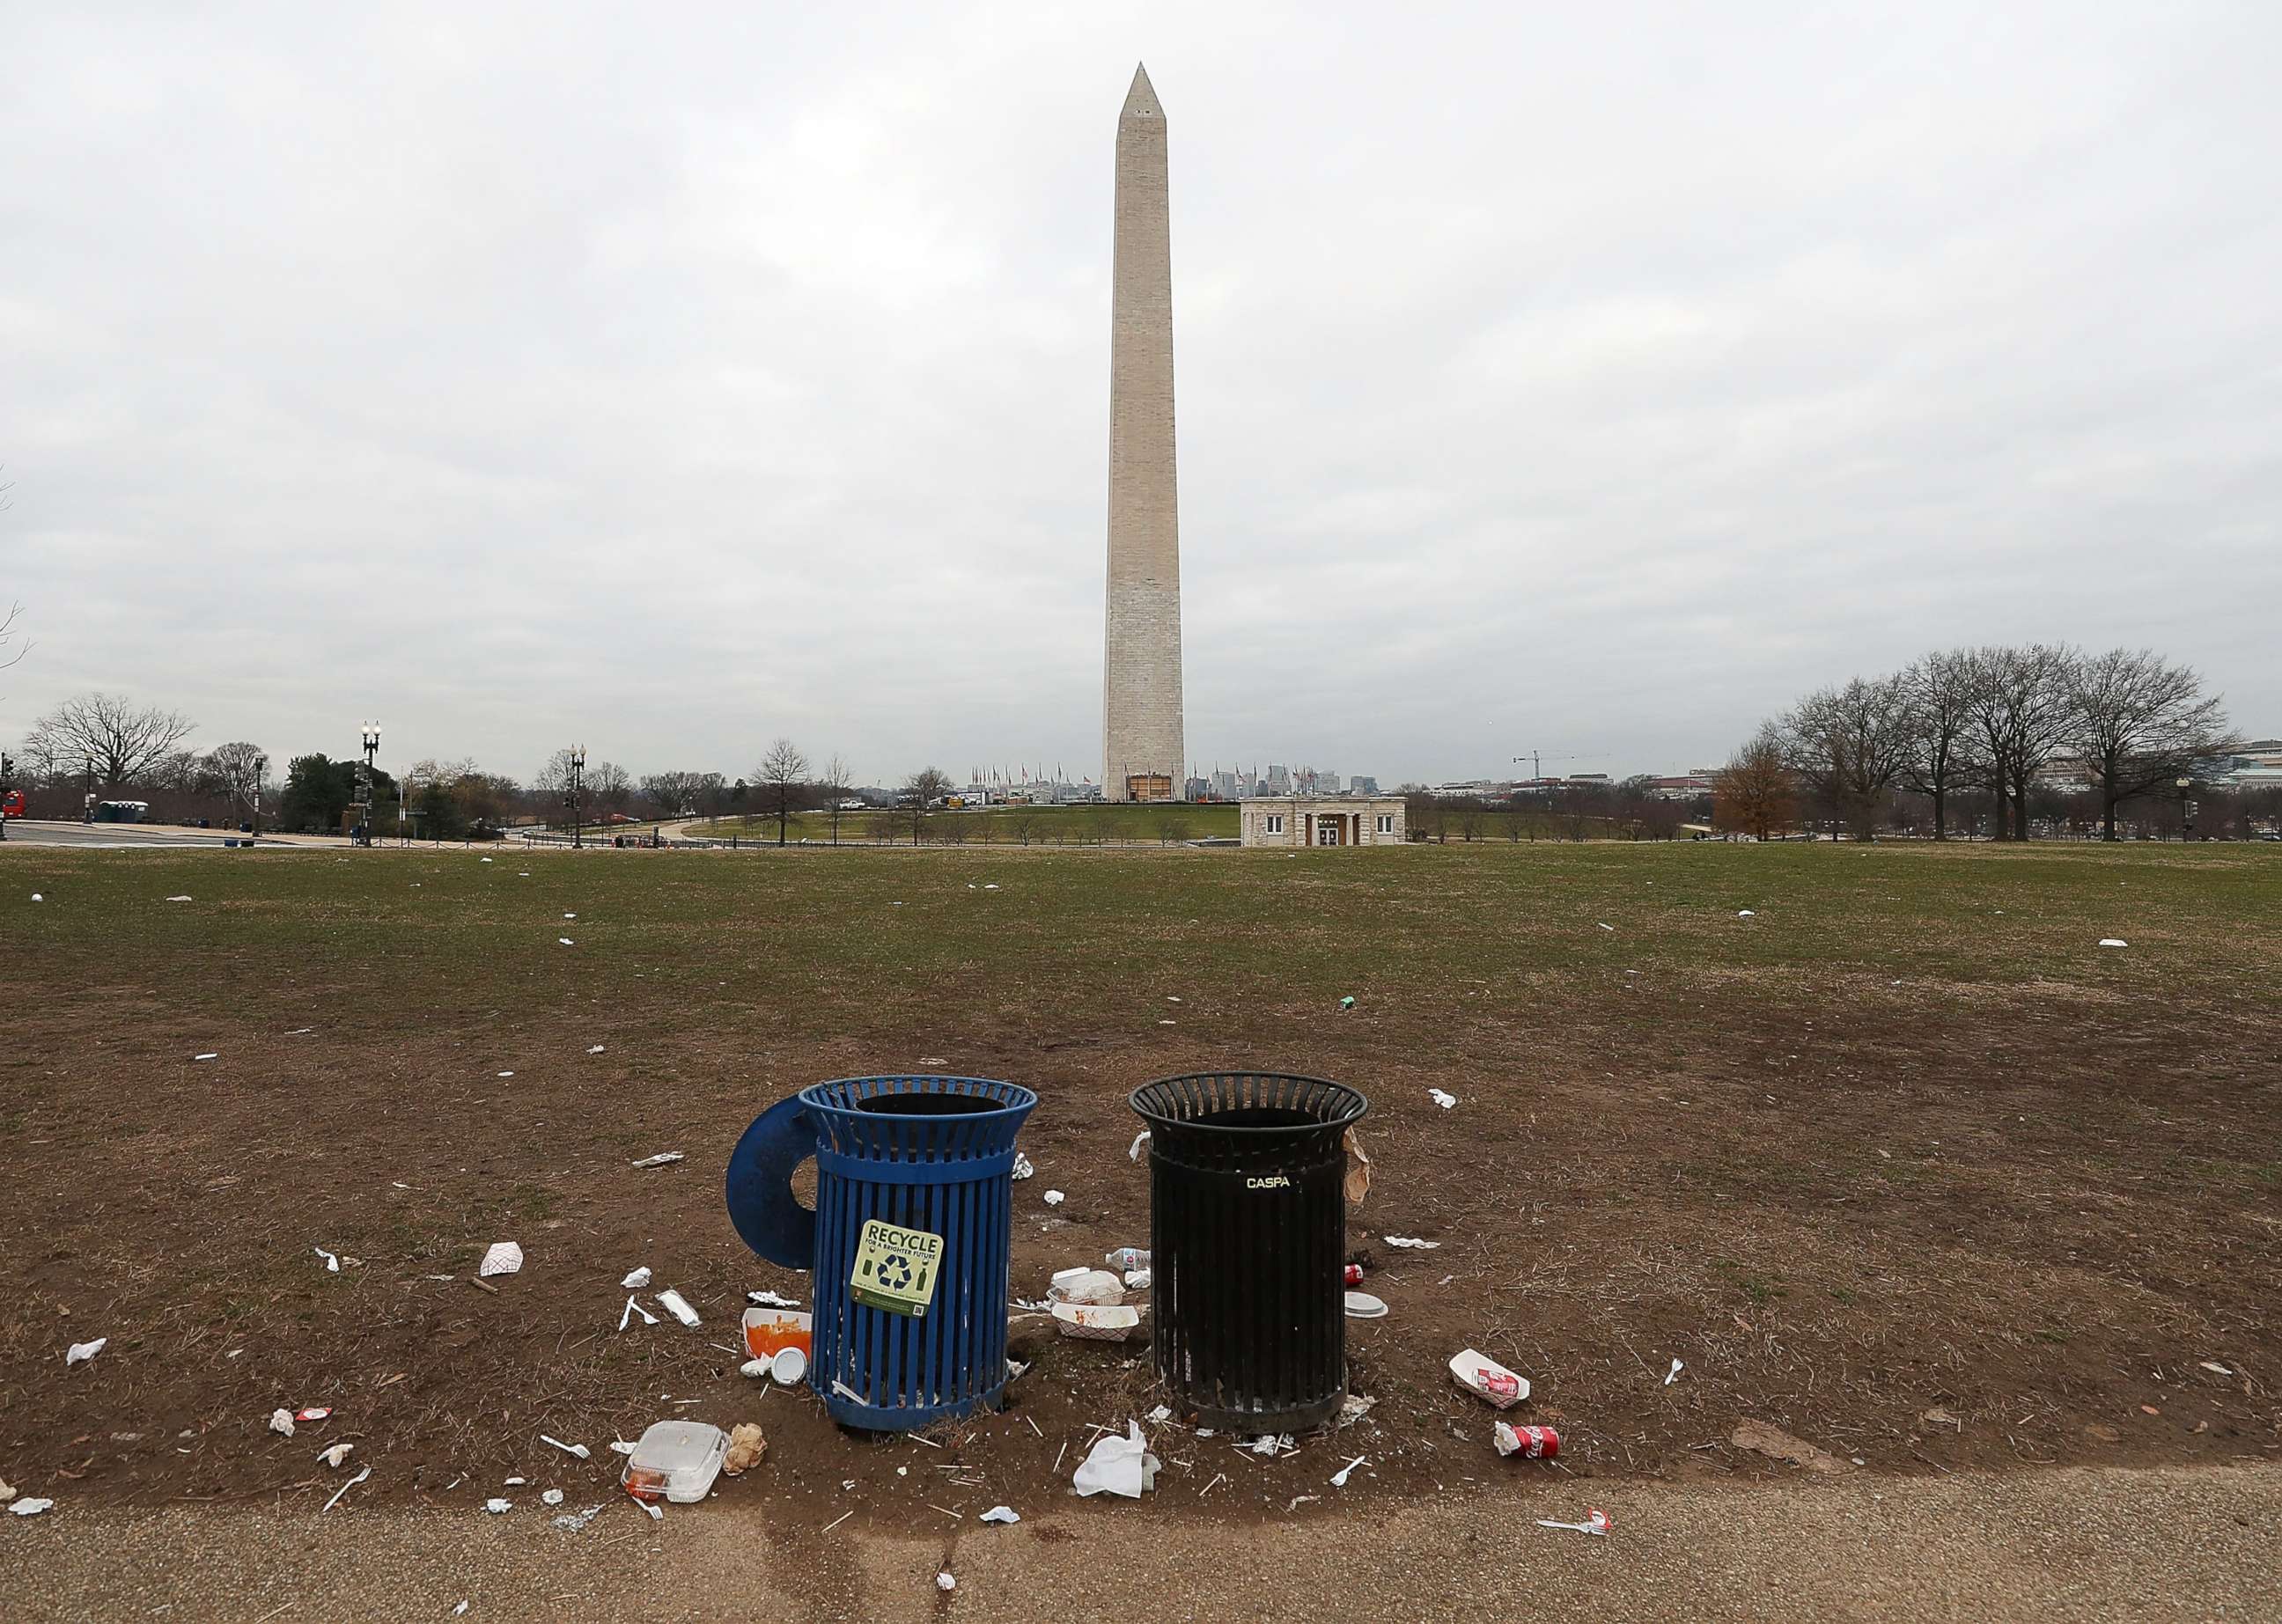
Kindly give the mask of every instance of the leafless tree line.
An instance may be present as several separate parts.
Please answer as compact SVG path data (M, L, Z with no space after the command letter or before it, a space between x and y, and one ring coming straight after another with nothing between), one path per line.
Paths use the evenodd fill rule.
M2082 780L2098 799L2103 838L2116 839L2118 807L2183 777L2201 777L2240 745L2229 731L2221 700L2193 669L2146 648L2092 653L2069 646L2039 643L1932 652L1892 676L1854 679L1810 693L1787 714L1766 723L1718 774L1714 794L1723 822L1763 836L1791 821L1800 795L1822 807L1856 839L1874 838L1893 792L1904 788L1928 798L1936 839L1948 838L1952 801L1969 790L1994 798L1999 839L2030 839L2031 788L2061 774Z

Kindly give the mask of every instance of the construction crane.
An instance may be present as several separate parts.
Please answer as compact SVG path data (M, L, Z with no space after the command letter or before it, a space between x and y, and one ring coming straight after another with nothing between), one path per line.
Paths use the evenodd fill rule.
M1607 759L1604 754L1572 754L1546 756L1535 750L1511 758L1516 765L1526 760L1533 765L1533 780L1542 780L1541 762L1546 759L1553 759L1556 762Z

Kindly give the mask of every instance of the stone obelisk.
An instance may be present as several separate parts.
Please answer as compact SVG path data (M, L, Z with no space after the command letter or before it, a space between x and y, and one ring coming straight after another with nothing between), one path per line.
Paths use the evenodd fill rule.
M1175 429L1167 128L1163 112L1144 68L1137 70L1119 119L1115 153L1114 273L1104 723L1106 799L1181 798L1185 780Z

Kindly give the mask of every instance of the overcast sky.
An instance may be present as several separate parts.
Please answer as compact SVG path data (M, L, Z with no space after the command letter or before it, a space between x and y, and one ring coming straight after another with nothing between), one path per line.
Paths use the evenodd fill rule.
M1550 770L1673 770L1712 762L1802 690L1953 642L2038 638L2154 645L2202 668L2247 730L2282 733L2281 9L2269 4L1451 6L1226 4L1186 6L486 6L15 7L0 143L0 599L21 599L35 648L0 681L0 741L64 696L101 684L190 713L198 743L352 754L365 716L384 722L383 763L465 755L520 776L569 741L631 768L748 770L778 733L880 782L925 765L1052 766L1099 779L1113 139L1134 63L1145 59L1169 125L1189 752L1199 765L1299 761L1395 780L1497 775L1533 747Z

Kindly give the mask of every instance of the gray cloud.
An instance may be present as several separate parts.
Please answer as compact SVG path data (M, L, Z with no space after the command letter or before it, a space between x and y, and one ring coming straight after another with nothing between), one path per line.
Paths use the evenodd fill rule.
M1711 760L1801 688L1951 642L2033 636L2156 644L2203 667L2247 726L2282 730L2273 607L2282 584L2282 223L2269 173L2282 120L2264 79L2282 25L2267 7L1930 4L1886 8L1615 6L1584 18L1498 6L1417 16L1383 7L678 10L389 8L352 21L294 9L54 8L20 19L0 123L0 454L16 505L0 522L0 596L25 599L39 649L0 683L0 738L64 694L102 683L182 707L218 741L347 752L366 714L389 723L388 755L467 754L525 774L563 741L633 765L747 769L780 731L883 778L920 764L1052 763L1098 775L1112 135L1133 59L1145 57L1170 119L1191 750L1202 763L1300 759L1393 779L1489 773L1528 746L1659 770Z

